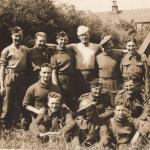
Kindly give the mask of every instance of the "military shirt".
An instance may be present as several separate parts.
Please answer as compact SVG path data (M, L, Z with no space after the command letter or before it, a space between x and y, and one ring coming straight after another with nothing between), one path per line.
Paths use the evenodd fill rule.
M116 106L119 102L120 103L126 106L131 110L133 118L134 117L139 117L141 114L143 109L144 103L144 99L143 94L139 91L133 92L135 93L130 94L124 89L122 90L120 90L117 94L115 98L115 102L114 102Z
M86 47L83 43L80 43L76 44L71 44L67 46L73 49L74 56L75 54L76 64L76 69L82 70L95 69L96 67L96 56L100 51L101 53L101 50L99 44L89 43L88 47L87 45Z
M70 50L70 49L67 48L63 50L59 50L61 49L57 46L54 54L52 55L51 59L50 63L51 61L52 68L58 70L56 71L61 72L65 74L72 74L74 70L74 59L72 54Z
M46 129L48 131L56 132L61 131L64 133L66 133L70 131L71 129L75 127L75 122L73 118L73 116L69 108L64 104L63 104L60 109L56 112L52 113L50 110L51 109L47 109L46 113L38 116L36 120L36 123L40 125L40 129L42 127Z
M127 53L122 60L120 65L123 78L132 77L132 76L136 78L136 77L139 78L143 78L141 79L145 78L145 80L149 80L149 78L147 74L147 72L148 68L146 63L145 62L144 60L143 62L141 55L139 54L138 53L133 56L129 53Z
M7 47L2 51L1 55L1 59L0 64L8 69L12 69L16 72L25 72L27 68L27 64L29 49L25 46L22 45L18 48L20 49L16 49L13 45L11 45Z
M81 101L87 99L92 99L95 103L96 101L95 107L96 105L96 111L98 116L102 119L106 119L110 118L113 114L113 111L110 99L110 95L105 91L104 91L98 96L100 97L95 98L90 94L92 93L87 93L80 96L79 101Z

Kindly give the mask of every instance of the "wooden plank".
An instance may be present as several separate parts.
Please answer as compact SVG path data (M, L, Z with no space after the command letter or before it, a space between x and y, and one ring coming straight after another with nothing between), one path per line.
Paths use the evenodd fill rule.
M149 32L145 39L140 47L138 51L140 54L146 53L147 50L150 44L150 32Z

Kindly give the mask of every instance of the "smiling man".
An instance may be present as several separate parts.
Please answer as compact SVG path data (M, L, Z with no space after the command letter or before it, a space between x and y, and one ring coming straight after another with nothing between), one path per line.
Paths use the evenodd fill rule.
M65 31L60 31L62 32L57 33L56 38L57 38L56 40L58 45L57 45L54 53L51 58L50 62L52 66L53 76L53 80L54 78L57 80L57 84L60 88L62 96L63 96L63 100L65 101L66 105L72 109L75 107L72 100L72 93L73 81L72 83L74 73L75 71L74 63L74 59L73 55L70 50L70 49L65 46L68 44L68 36ZM54 76L55 74L55 78Z
M17 119L15 115L17 111L16 108L18 108L22 110L21 106L23 97L25 93L27 85L27 76L26 76L28 65L27 67L28 61L27 61L29 49L26 46L22 45L23 39L23 30L19 27L17 26L13 28L11 32L12 44L7 47L2 51L1 56L1 60L0 62L1 66L0 75L1 91L0 91L2 96L4 96L3 107L2 105L1 121L2 119L7 126L12 125L13 122ZM18 112L19 114L21 113L19 112Z
M75 66L77 70L76 75L76 81L79 83L80 81L80 84L78 84L76 89L78 90L77 92L77 96L79 96L84 93L89 92L89 82L96 78L97 75L96 70L96 56L100 51L101 53L101 49L99 44L95 44L90 42L90 32L88 27L82 25L78 27L77 32L78 37L80 41L80 43L74 44L69 44L68 47L72 48L74 53L75 59Z
M115 104L119 103L119 102L124 104L126 106L131 110L131 116L135 118L139 117L142 113L144 105L144 99L142 95L143 95L143 93L136 89L136 85L132 79L124 82L124 86L123 90L120 90L117 94L115 98L115 102L114 102Z
M149 87L150 82L149 79L149 70L147 64L146 59L138 53L136 47L136 43L135 39L131 38L133 39L129 39L127 42L126 49L127 47L128 52L123 58L120 65L121 71L124 81L130 79L128 78L132 78L137 86L135 87L141 91L144 89L146 97L150 96L149 95L150 90ZM144 87L145 85L145 89Z
M36 115L42 114L44 113L45 109L47 106L47 97L49 92L51 91L55 91L59 92L59 91L56 86L52 85L51 80L51 69L50 65L46 63L41 66L39 74L40 78L39 81L29 87L25 95L23 102L23 107L30 112L31 112L32 116L32 119L34 119L38 116Z
M39 80L38 76L39 77L40 66L44 63L49 63L50 58L53 52L52 46L53 47L51 43L51 47L50 47L46 45L47 37L46 33L42 32L37 32L35 35L35 44L33 48L32 47L29 54L30 58L30 61L32 66L31 81L33 83L34 83Z

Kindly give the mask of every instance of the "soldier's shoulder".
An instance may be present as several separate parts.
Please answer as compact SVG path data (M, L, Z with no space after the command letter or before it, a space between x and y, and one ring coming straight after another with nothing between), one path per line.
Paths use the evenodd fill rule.
M117 95L122 95L127 91L124 89L120 90L117 92Z
M2 53L6 53L12 49L12 46L10 45L6 47L2 50Z
M86 94L82 94L79 98L79 101L82 101L82 99L88 98L90 94L91 93L84 93Z

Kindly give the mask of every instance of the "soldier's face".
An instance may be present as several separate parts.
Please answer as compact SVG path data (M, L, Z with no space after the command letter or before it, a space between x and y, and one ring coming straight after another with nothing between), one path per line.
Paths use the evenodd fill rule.
M66 36L62 37L59 37L61 38L57 39L58 46L63 49L64 48L65 48L68 43L68 37Z
M84 33L78 36L79 40L80 38L81 43L85 44L89 43L90 36L89 32L85 32L87 33Z
M40 78L42 82L49 82L51 79L51 69L48 67L42 67L39 74L40 74Z
M118 120L120 121L128 118L129 114L129 110L126 110L128 109L121 105L117 106L116 107L114 114L115 113L114 117Z
M38 36L37 37L35 41L35 47L42 49L44 46L45 48L46 42L46 37Z
M91 87L91 93L93 97L98 97L100 95L101 91L101 87Z
M57 98L49 98L48 102L48 106L51 112L56 112L60 109L61 105L60 99L56 97Z
M135 85L133 81L131 79L130 81L126 81L124 84L124 88L128 91L129 94L133 93L135 90Z
M136 52L136 46L134 42L133 41L129 41L126 46L127 50L132 54L135 54Z
M103 45L104 50L106 53L110 53L114 46L113 42L111 41L113 40L109 40L106 44Z
M20 45L23 39L23 33L22 32L20 33L16 33L12 35L12 39L14 44L19 45Z

